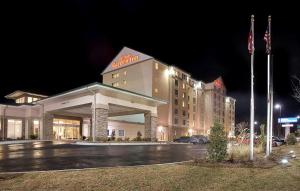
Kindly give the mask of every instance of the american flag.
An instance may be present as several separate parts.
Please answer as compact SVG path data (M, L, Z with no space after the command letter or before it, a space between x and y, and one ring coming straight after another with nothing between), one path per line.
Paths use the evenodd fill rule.
M266 53L269 54L271 53L271 37L269 27L268 27L266 31L264 36L264 40L266 43Z
M254 52L254 42L252 28L250 28L250 30L248 38L248 50L250 54L253 54Z

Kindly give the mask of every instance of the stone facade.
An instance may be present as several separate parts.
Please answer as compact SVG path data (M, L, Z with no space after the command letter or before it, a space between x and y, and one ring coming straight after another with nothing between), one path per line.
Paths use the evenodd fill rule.
M53 132L53 118L54 118L53 114L47 113L44 116L44 126L43 130L44 132L43 136L44 135L43 139L50 140L54 139Z
M95 134L96 140L100 138L105 138L107 137L108 121L108 109L100 108L96 108L96 115Z
M148 112L144 114L145 120L145 138L150 138L152 142L156 140L157 120L158 121L157 117L153 116L152 116L150 112Z

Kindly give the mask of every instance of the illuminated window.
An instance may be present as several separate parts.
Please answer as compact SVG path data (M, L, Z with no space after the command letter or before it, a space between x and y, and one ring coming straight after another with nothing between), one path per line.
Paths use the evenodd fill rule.
M154 93L158 93L158 89L156 87L154 91L156 92Z
M16 103L20 103L20 104L25 102L25 97L22 97L18 99L17 98Z
M33 98L33 102L38 101L40 99L36 98Z
M119 85L119 83L117 82L113 83L112 84L113 87L118 87Z
M185 98L185 93L183 93L182 96L182 98Z
M126 76L127 75L127 71L124 71L124 75Z
M34 120L33 123L33 133L34 135L38 135L39 129L39 120Z
M114 79L119 77L119 73L114 73L116 74L112 74L112 78Z
M27 101L28 103L32 103L33 99L32 97L27 97Z
M126 85L127 83L127 81L125 80L123 80L123 84Z
M155 69L158 70L158 63L155 63Z
M185 107L185 102L183 100L182 105L182 107Z
M185 84L183 82L182 88L185 89Z

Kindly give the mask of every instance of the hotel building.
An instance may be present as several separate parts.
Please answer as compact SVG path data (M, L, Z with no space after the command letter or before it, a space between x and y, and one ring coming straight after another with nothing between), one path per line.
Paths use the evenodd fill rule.
M208 135L214 123L219 123L224 126L226 132L229 136L234 132L235 120L235 99L226 96L226 89L221 77L211 82L206 83L194 79L190 74L179 68L167 64L150 56L128 48L124 47L102 73L102 84L94 83L56 95L48 97L44 95L34 94L29 92L17 91L9 94L6 98L15 100L15 105L0 104L0 139L27 139L35 135L40 139L79 139L83 137L91 137L95 140L113 136L124 139L136 137L139 131L146 140L172 141L176 137L201 134Z

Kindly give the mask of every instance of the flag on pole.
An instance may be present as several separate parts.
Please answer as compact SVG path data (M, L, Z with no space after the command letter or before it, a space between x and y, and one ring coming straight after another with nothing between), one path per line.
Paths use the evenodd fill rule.
M266 53L269 54L271 53L271 39L270 30L269 26L268 26L264 36L264 40L266 44Z
M254 44L253 33L252 28L251 26L248 38L248 50L250 54L253 54L254 52Z

